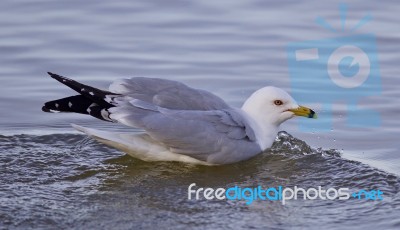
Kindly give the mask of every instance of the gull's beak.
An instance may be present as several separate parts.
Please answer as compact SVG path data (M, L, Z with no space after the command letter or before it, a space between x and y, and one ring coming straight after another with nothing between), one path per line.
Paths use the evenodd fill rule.
M303 106L299 106L299 107L294 109L290 109L288 110L292 112L297 116L301 116L305 117L312 118L316 119L317 118L317 114L311 109Z

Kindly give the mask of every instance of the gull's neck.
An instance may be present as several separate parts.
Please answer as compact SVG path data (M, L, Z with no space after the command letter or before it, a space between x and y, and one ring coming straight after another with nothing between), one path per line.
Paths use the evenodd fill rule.
M246 114L250 124L255 133L257 141L263 151L264 149L270 148L273 143L275 139L279 129L279 125L273 123L268 121L268 115L261 111L262 107L261 101L254 98L250 97L243 105L241 109Z

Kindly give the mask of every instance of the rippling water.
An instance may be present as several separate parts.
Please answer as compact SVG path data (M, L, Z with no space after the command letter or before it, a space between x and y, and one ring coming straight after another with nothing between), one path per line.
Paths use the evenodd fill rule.
M81 135L69 134L62 134L38 136L26 135L4 136L0 137L2 187L0 191L1 203L0 218L4 226L27 228L31 227L84 228L119 228L126 229L138 227L163 228L167 226L202 228L228 227L233 228L281 228L300 227L309 228L324 223L324 229L336 228L338 224L355 225L361 228L392 228L399 227L400 179L396 176L355 161L343 159L338 151L332 150L327 151L313 149L304 142L282 131L271 149L262 155L248 161L231 165L214 167L185 165L180 163L146 163L121 154ZM285 206L275 201L256 201L247 207L244 202L212 201L203 200L197 201L187 199L187 187L191 182L203 187L225 188L233 186L250 187L260 185L292 187L296 185L305 188L315 187L334 188L347 187L354 191L361 189L379 189L384 192L384 201L369 201L353 199L342 201L317 201L289 200Z
M398 24L400 5L393 3L369 3L360 0L349 3L348 25L353 25L367 13L373 15L373 20L361 28L360 33L376 34L380 72L382 79L382 95L360 100L361 106L381 113L382 123L379 128L351 128L346 125L346 103L339 100L334 111L334 128L328 132L303 132L298 129L296 120L289 121L281 128L289 133L281 133L271 150L251 160L233 165L215 167L193 166L176 163L147 163L139 161L76 133L69 127L70 123L102 129L119 130L123 127L72 114L44 114L40 109L44 101L69 96L73 92L44 75L48 70L103 88L115 79L134 76L158 77L182 81L194 87L212 91L237 107L255 90L265 85L274 85L291 91L286 48L290 42L328 38L336 36L314 23L317 16L323 17L335 27L340 28L338 2L328 2L216 1L122 1L116 2L82 1L49 1L5 0L0 2L0 154L0 228L124 228L209 228L218 227L335 229L358 228L367 229L400 228L400 162L398 137L400 133L398 59L400 49ZM205 187L253 186L260 185L270 186L331 187L348 187L355 191L359 189L379 189L384 191L384 201L369 201L352 199L347 201L290 201L285 207L278 202L259 201L248 206L241 202L209 201L187 201L187 186L192 183ZM316 98L322 89L315 87Z

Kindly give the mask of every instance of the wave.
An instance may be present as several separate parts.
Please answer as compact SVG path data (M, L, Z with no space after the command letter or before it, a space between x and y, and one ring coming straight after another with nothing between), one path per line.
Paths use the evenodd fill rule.
M278 228L282 226L311 228L324 223L324 229L336 228L338 223L367 228L373 226L383 228L393 228L400 225L398 219L400 203L400 177L359 162L343 158L340 151L334 150L315 149L286 132L280 132L273 146L262 154L249 160L230 165L216 166L201 166L167 162L144 162L130 157L114 149L105 146L83 135L76 134L27 135L0 136L0 177L2 204L0 211L2 225L22 227L55 225L61 228L70 227L71 221L76 226L86 225L94 227L95 223L107 225L112 223L104 221L111 218L114 225L119 219L122 224L124 219L140 222L139 216L147 215L151 222L162 225L166 219L159 219L168 211L177 225L191 220L195 222L201 219L212 219L208 227L226 226L228 220L233 217L242 218L245 212L247 217L262 218L258 223L258 227ZM187 187L192 183L206 187L255 187L259 185L267 187L278 186L290 187L297 186L304 188L319 187L348 188L352 191L363 189L380 189L383 193L384 199L380 201L351 199L347 201L308 201L301 200L291 201L285 206L277 202L255 202L248 206L240 202L219 202L199 201L195 203L187 200ZM368 218L368 222L359 221ZM249 224L244 222L243 227Z

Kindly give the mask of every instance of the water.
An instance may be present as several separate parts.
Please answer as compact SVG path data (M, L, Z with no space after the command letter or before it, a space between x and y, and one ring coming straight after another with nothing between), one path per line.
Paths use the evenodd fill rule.
M394 3L376 4L354 1L349 6L348 22L354 24L368 12L374 17L373 21L359 29L361 33L374 33L377 37L380 72L382 79L382 95L360 101L363 106L379 112L383 118L380 128L352 128L345 125L346 109L344 102L339 101L335 109L333 130L329 132L304 132L298 129L296 119L285 123L281 128L294 136L282 132L271 150L251 160L232 165L215 167L193 166L177 163L144 163L102 145L71 130L70 123L110 130L119 130L123 127L72 114L47 114L39 111L44 101L67 96L73 92L46 76L49 70L105 89L111 81L122 77L139 76L157 77L182 81L192 86L212 91L237 107L256 89L269 84L291 90L285 46L291 42L333 37L331 33L314 23L316 16L322 16L335 26L340 27L338 3L313 3L250 1L228 1L176 2L155 1L104 3L93 1L4 1L0 2L0 80L0 109L0 227L5 228L119 228L123 229L167 227L186 228L322 228L396 229L400 227L400 167L398 136L400 132L397 54L400 50L398 25L400 5ZM205 187L255 186L344 187L349 187L353 191L360 189L381 189L384 193L384 201L369 201L353 199L346 201L290 201L284 206L277 202L258 201L248 206L243 202L211 201L187 201L187 187L192 183Z

